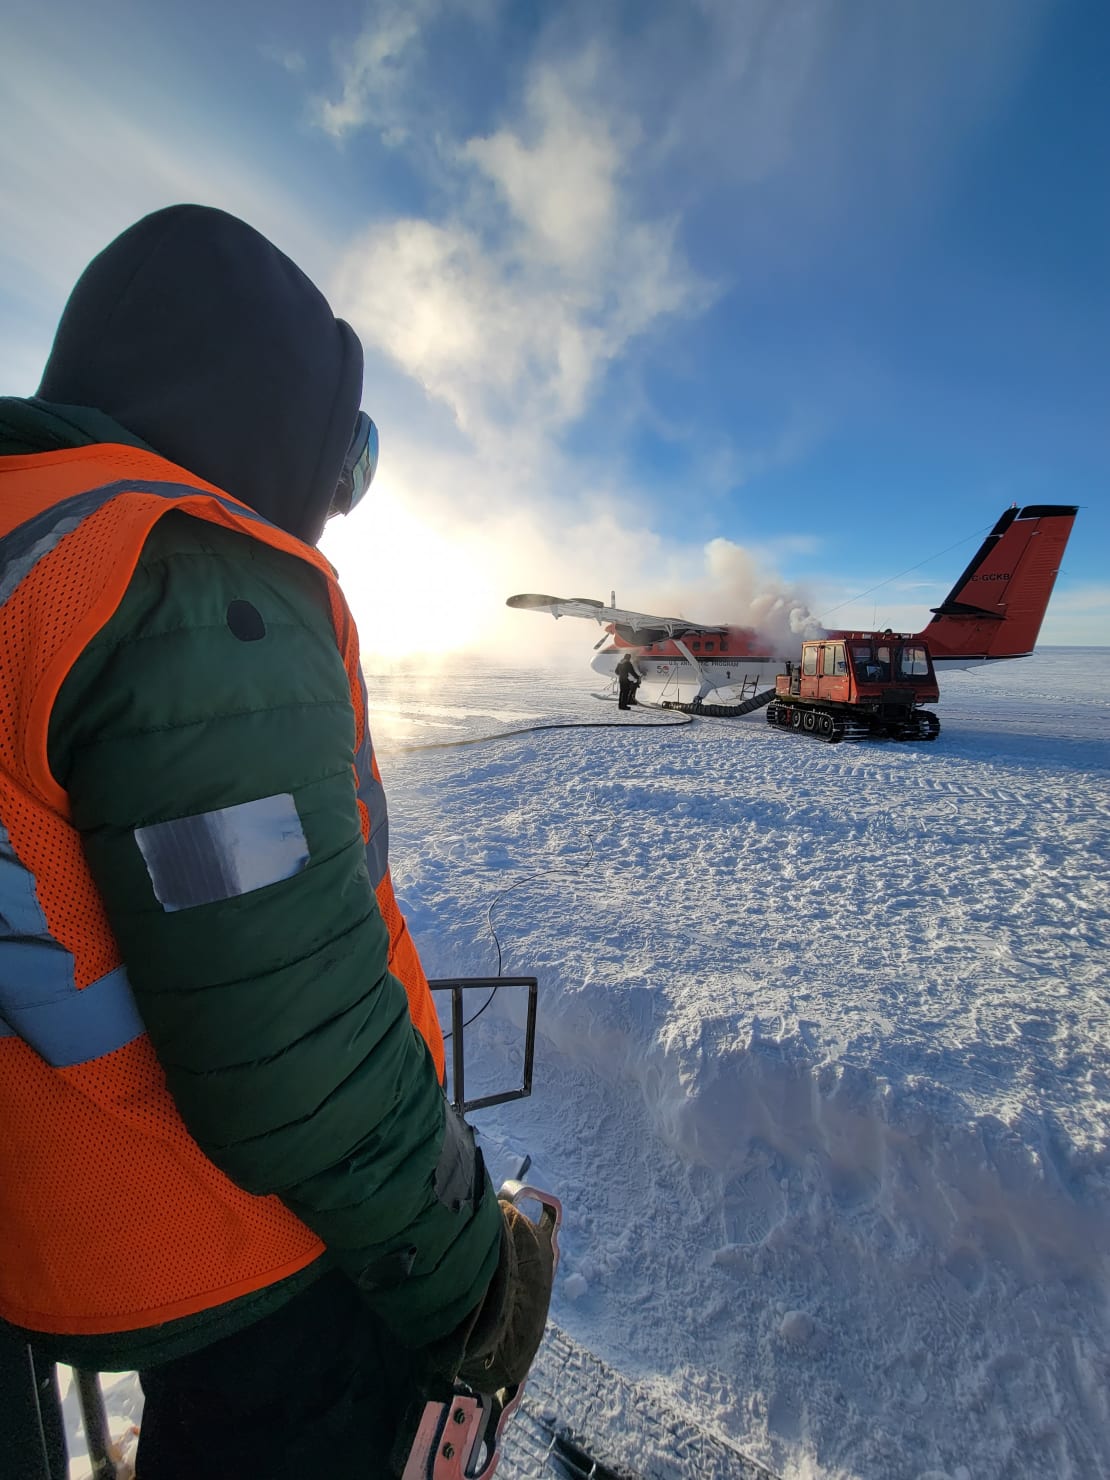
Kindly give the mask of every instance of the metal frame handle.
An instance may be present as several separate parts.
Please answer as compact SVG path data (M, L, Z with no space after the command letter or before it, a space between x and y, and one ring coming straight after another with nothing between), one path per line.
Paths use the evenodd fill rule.
M532 1091L538 990L538 979L533 976L501 976L497 977L456 977L428 980L431 991L451 992L452 1044L451 1103L461 1113L505 1103L530 1096ZM523 1076L520 1088L471 1100L465 1099L465 1084L463 994L466 989L488 989L492 992L504 987L527 987L528 995Z

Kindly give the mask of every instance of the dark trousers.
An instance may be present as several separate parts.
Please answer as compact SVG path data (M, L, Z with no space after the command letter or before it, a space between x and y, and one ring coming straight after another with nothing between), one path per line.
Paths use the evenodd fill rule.
M624 709L629 708L631 704L636 702L635 697L639 683L638 679L621 677L617 680L619 685L618 704L619 708Z
M311 1480L326 1474L330 1480L397 1480L420 1408L403 1350L387 1337L349 1279L331 1272L263 1320L198 1352L139 1373L145 1397L137 1460L137 1480Z
M23 1335L0 1321L0 1476L23 1480L63 1480L69 1471L56 1370L53 1363L32 1353Z

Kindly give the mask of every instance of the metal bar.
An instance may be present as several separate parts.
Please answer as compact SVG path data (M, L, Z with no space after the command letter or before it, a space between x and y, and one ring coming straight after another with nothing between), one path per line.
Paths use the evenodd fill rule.
M456 1106L464 1115L474 1110L486 1108L510 1102L527 1097L527 1093L522 1088L517 1090L507 1091L462 1102Z
M455 977L428 980L431 991L449 991L451 995L452 1078L451 1089L451 1104L462 1113L502 1104L530 1096L532 1091L538 996L538 980L533 976ZM505 987L527 987L528 995L522 1084L519 1088L469 1100L465 1096L465 1059L463 998L465 990L487 990L492 992Z
M464 1054L463 988L461 982L457 981L451 986L452 998L452 1059L453 1063L452 1086L453 1103L465 1114L464 1069Z
M41 1426L52 1480L65 1480L69 1473L68 1454L65 1437L65 1428L57 1366L45 1356L34 1352L32 1347L31 1354L37 1389Z
M532 979L528 987L528 999L526 1025L525 1058L522 1091L522 1097L530 1096L532 1089L538 997L538 980Z
M91 1469L91 1480L117 1480L118 1476L98 1372L75 1368L74 1374L82 1416Z

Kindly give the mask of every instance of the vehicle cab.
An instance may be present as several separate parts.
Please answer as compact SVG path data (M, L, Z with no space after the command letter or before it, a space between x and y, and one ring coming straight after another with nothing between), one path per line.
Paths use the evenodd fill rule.
M835 638L805 641L800 662L775 681L778 695L833 705L884 704L896 700L912 707L939 699L939 689L928 648L921 640L903 634L862 632L839 635Z

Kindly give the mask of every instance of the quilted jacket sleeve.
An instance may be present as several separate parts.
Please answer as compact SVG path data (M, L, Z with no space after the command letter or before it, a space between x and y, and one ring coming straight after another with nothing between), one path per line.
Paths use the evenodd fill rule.
M124 602L69 673L52 716L49 760L66 791L143 1017L181 1116L204 1152L236 1183L254 1194L276 1193L317 1233L401 1340L412 1348L440 1341L479 1303L497 1264L501 1215L469 1133L446 1104L430 1055L410 1023L404 989L388 970L388 934L368 879L352 770L355 719L319 576L302 561L174 511L155 526ZM179 853L180 823L211 835L213 818L246 820L247 851L252 826L300 834L287 868L252 878L249 864L218 882L176 875L159 850Z

